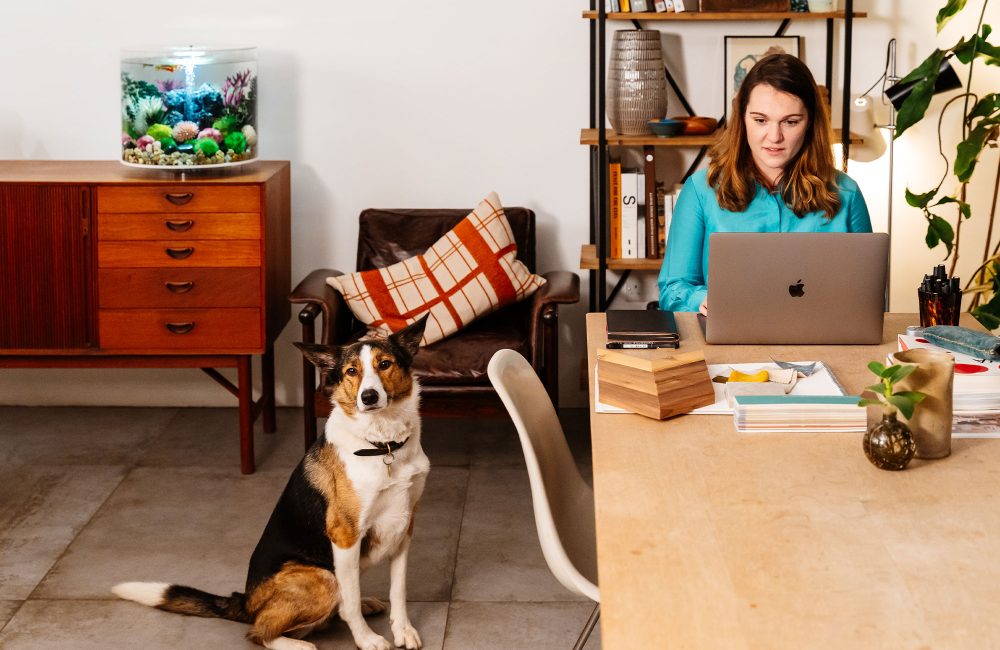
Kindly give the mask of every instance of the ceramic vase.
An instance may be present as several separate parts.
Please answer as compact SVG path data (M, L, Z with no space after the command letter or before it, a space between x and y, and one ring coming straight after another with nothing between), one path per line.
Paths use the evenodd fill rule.
M895 362L917 364L917 369L897 384L899 390L923 392L926 396L915 408L912 417L904 419L912 434L916 448L916 458L935 459L950 456L952 435L954 358L950 353L939 350L917 348L892 354Z
M881 469L892 470L903 470L913 457L915 450L914 442L909 428L902 422L898 420L895 413L885 413L880 421L869 428L863 439L863 449L866 456L872 464Z
M667 106L667 87L660 40L660 32L655 30L617 30L613 37L608 68L606 107L611 127L620 135L642 135L650 133L649 120L665 118Z

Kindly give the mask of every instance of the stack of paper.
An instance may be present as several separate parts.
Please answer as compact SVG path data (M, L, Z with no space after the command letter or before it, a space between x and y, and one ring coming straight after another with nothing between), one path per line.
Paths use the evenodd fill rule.
M857 406L859 400L858 396L830 395L791 395L739 395L735 396L734 422L737 431L742 433L761 432L864 432L867 427L866 410Z
M961 353L945 350L955 358L955 372L953 390L953 432L957 434L980 434L989 433L1000 434L1000 363L983 359L977 359ZM921 338L900 334L898 338L898 347L900 351L916 348L942 349Z

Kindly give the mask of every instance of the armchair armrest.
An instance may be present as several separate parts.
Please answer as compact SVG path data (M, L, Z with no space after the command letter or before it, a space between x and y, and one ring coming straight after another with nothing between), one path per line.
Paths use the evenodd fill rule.
M578 275L569 271L551 271L542 275L547 281L532 297L532 309L531 326L533 334L541 319L547 306L558 304L570 304L578 302L580 298L580 279Z
M348 337L352 327L353 316L342 296L326 282L326 278L344 274L340 271L329 269L317 269L308 274L293 290L289 296L289 301L294 304L306 304L298 317L304 328L312 327L317 316L322 312L323 318L323 327L320 342L327 345L343 342Z

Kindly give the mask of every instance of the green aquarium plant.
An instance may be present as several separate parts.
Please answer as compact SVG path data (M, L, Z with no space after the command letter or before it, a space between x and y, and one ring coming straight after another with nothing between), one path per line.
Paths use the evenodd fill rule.
M917 368L917 364L894 364L886 366L876 361L872 361L868 365L869 370L879 378L879 382L865 388L875 395L875 399L867 398L860 399L858 406L865 407L872 405L880 406L886 415L893 415L898 412L908 419L912 417L916 405L926 397L924 393L917 391L899 391L895 390L896 385L904 378L908 376Z
M945 259L951 258L950 274L954 275L958 260L962 221L972 217L972 206L966 202L968 186L984 148L996 145L1000 123L1000 94L993 92L980 96L972 92L973 71L977 60L986 65L1000 66L1000 48L989 40L993 28L983 22L989 0L971 5L980 9L975 32L947 48L934 50L918 67L901 79L900 84L915 82L913 89L900 108L893 138L899 138L907 129L925 118L943 62L951 57L968 66L967 80L963 92L949 99L937 117L938 151L944 162L944 172L937 186L922 192L905 189L905 198L908 204L922 211L927 224L925 243L932 249L943 243L946 249ZM965 291L973 295L969 310L977 320L990 330L1000 327L1000 244L991 250L991 242L988 234L981 263ZM954 152L954 163L945 154L941 138L941 128L949 108L957 105L960 100L963 108L961 114L951 112L951 119L960 119L962 128L961 139ZM966 8L968 0L948 0L935 18L938 33L954 17ZM993 204L987 233L992 234L996 208ZM954 224L943 214L949 209L955 209ZM950 177L955 182L944 187ZM1000 179L1000 164L996 175Z

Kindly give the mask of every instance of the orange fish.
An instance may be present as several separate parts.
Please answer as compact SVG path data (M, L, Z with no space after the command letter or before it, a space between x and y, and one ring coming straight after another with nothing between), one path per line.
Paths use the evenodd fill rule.
M182 67L179 65L156 65L154 69L160 71L165 71L171 73L173 73Z

